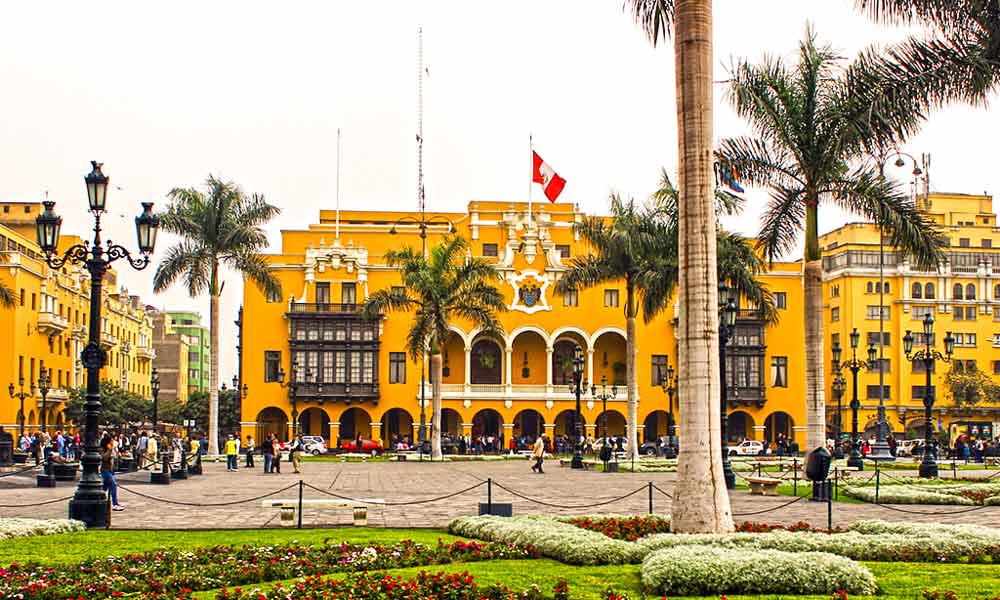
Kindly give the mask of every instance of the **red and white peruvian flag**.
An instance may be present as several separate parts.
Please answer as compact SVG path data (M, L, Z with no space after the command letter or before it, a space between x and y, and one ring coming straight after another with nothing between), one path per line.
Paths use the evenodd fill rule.
M533 151L533 181L542 185L546 196L550 202L555 202L566 184L566 180L558 175L547 163L545 163L537 153Z

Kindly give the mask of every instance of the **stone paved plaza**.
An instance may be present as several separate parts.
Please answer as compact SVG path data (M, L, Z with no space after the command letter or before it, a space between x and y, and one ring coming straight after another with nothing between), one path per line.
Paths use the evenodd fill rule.
M272 498L297 498L299 478L317 489L352 498L379 499L403 505L370 507L369 525L382 527L442 527L453 517L476 514L478 502L486 502L486 478L494 479L493 501L513 503L514 514L566 515L604 513L646 514L648 507L648 481L669 494L674 491L675 473L609 474L560 468L556 461L549 461L545 475L531 473L528 461L510 460L444 463L411 462L304 462L302 475L295 475L287 462L281 474L265 475L260 468L227 473L224 463L204 463L205 475L185 480L174 480L169 486L150 485L148 472L119 475L120 499L128 508L112 514L114 528L252 528L279 525L278 509L262 508L259 500L223 506L190 506L196 504L219 504L257 497L287 486L294 486ZM918 515L867 504L834 503L833 512L834 525L844 525L859 518L952 523L975 523L1000 527L1000 506L952 515L967 506L907 506L900 509L934 514ZM806 521L825 528L827 520L827 505L803 500L773 512L751 515L789 502L793 498L752 496L738 489L731 494L737 520L780 522ZM34 488L33 472L30 477L18 475L0 478L0 505L27 505L71 496L75 484L61 483L54 489ZM350 510L307 508L303 513L303 526L327 526L350 525L353 519ZM0 509L0 516L65 518L68 509L65 500L48 504ZM628 498L592 508L567 508L545 505L519 498L499 486L550 505L573 506L595 504L639 490ZM669 513L670 499L654 490L654 511ZM483 483L469 492L437 502L405 504L448 494ZM319 491L305 487L304 498L330 498ZM127 490L178 503L172 504L146 498ZM974 476L976 472L964 472L963 476Z

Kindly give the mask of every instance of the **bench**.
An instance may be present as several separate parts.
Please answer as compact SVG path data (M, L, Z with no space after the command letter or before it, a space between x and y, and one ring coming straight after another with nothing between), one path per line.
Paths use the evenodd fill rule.
M597 461L584 459L582 462L584 470L592 470L597 466L595 465L602 464ZM572 458L559 458L559 467L570 467L572 463Z
M755 495L773 496L777 495L776 487L781 483L780 479L765 477L757 477L754 476L747 478L750 488L750 494Z
M302 506L317 506L343 508L351 508L353 512L353 520L354 526L367 526L367 504L383 504L384 500L377 499L362 501L352 501L337 499L304 499L300 501L296 499L267 499L260 502L263 508L280 508L280 523L285 526L291 526L295 520L295 511L301 503Z

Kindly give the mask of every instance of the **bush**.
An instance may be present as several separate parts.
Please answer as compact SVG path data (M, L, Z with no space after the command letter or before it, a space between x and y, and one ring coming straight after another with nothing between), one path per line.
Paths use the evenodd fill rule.
M70 532L83 531L85 527L84 522L67 519L41 519L19 518L0 518L0 539L56 534Z
M582 529L601 533L610 538L618 540L633 541L657 533L668 533L670 529L670 519L656 516L582 516L559 520L566 522Z
M827 594L840 590L853 594L871 595L877 592L875 578L866 567L847 558L826 553L806 552L786 552L774 550L742 550L696 546L670 548L653 552L642 563L642 581L645 587L660 594L701 595L732 593L755 594L771 593L812 594Z
M636 544L610 538L601 533L590 531L548 517L521 517L511 518L484 516L480 517L460 517L450 522L448 528L450 533L484 540L514 544L524 543L533 545L541 555L572 565L626 564L637 562L642 558L636 554Z
M992 505L1000 496L1000 483L970 483L957 485L952 482L946 483L935 482L929 482L883 485L879 487L878 502L890 504L928 504L951 505ZM875 487L871 485L844 485L842 489L846 495L868 502L875 502Z

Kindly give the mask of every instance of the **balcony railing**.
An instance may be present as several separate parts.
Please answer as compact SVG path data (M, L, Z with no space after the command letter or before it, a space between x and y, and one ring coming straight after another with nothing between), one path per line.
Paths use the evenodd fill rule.
M101 346L107 349L113 348L116 345L118 341L116 337L110 333L102 331L101 336L100 342Z
M41 312L38 316L38 327L39 331L47 335L57 335L61 334L68 329L69 323L67 319L55 313L49 312Z
M149 346L137 346L135 349L135 353L137 358L143 360L153 360L156 356L155 349Z
M60 388L51 389L47 394L46 399L46 403L58 403L67 401L69 397L69 392L65 389ZM39 401L40 404L40 398Z
M291 303L289 313L320 314L355 314L360 313L362 306L355 303L350 304L336 303Z

